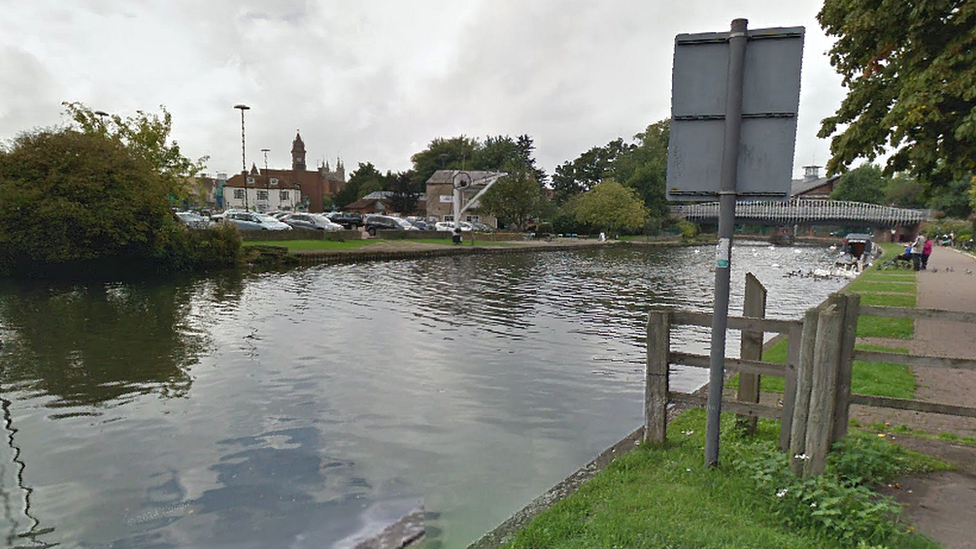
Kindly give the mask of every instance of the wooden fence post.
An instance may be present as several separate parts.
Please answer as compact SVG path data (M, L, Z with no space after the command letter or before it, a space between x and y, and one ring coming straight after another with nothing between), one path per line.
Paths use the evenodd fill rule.
M803 477L809 477L822 474L824 470L834 424L833 417L836 394L841 341L843 329L845 298L837 293L828 298L826 306L820 312L814 353L813 374L810 397L810 408L807 424Z
M799 352L796 377L797 381L790 435L789 454L791 470L799 476L803 474L803 459L796 457L805 455L806 445L806 434L810 404L815 344L817 338L819 311L815 309L811 309L805 312L801 338L798 346Z
M787 365L784 386L781 417L780 438L779 446L782 452L787 452L790 448L790 440L797 392L801 342L802 337L803 323L798 326L791 327L787 335L788 339L787 350Z
M856 294L846 294L845 299L845 307L839 363L835 406L834 423L831 441L835 442L846 436L849 420L849 410L851 394L851 382L853 359L859 313L860 296Z
M647 356L644 406L645 404L644 443L664 443L666 439L668 394L669 388L669 375L670 311L653 311L649 313L647 328Z
M747 273L746 278L743 311L743 317L765 318L765 314L767 293L765 288L752 273ZM750 403L760 403L760 375L739 372L737 400ZM763 332L742 330L740 344L740 359L761 360L763 344ZM754 435L756 431L758 418L740 415L736 417L738 425L745 427L747 434Z

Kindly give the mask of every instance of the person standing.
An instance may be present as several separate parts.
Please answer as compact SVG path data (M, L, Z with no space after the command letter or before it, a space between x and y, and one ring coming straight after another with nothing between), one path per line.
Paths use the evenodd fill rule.
M927 239L920 231L912 245L912 257L913 267L915 271L921 270L923 250Z
M931 239L926 239L926 240L922 249L921 268L923 270L927 269L927 264L932 251L933 244Z

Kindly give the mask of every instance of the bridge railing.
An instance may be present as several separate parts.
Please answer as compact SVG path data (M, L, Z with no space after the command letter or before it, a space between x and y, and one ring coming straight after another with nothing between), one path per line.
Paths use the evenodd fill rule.
M834 222L861 222L873 225L884 226L909 225L918 223L927 218L927 213L923 210L900 208L858 202L804 199L796 199L786 202L771 201L739 202L736 206L736 220L740 222L756 221L775 222L785 224L800 224ZM718 219L719 202L703 203L672 206L672 213L693 221L709 221Z

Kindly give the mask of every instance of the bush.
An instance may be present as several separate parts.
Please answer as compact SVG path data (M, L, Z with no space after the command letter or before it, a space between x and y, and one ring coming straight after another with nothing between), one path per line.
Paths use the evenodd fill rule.
M241 234L235 225L228 223L219 223L209 229L193 230L174 223L164 229L163 243L154 259L158 270L167 271L183 271L216 269L236 266L242 257Z
M896 519L901 507L890 498L879 495L869 489L868 484L877 484L890 479L896 474L906 469L908 460L904 450L883 440L873 439L868 435L851 433L845 440L835 445L828 458L827 469L822 476L806 479L797 478L790 470L787 457L770 442L755 443L743 441L733 445L733 467L751 477L756 483L759 490L767 493L771 511L785 521L791 528L822 532L829 537L853 546L859 542L882 544L906 534L906 530Z
M680 220L677 224L683 239L691 239L696 237L699 233L699 226L692 222L685 220Z

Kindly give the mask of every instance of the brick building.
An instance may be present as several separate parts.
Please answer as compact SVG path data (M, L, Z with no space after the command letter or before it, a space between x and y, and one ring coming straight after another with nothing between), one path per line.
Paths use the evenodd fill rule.
M298 132L292 146L292 166L290 170L278 169L259 170L255 164L247 174L237 174L228 179L224 192L225 196L233 196L234 189L244 189L249 199L252 193L250 189L298 188L301 192L301 203L311 212L323 212L323 198L335 196L345 183L345 171L341 159L337 159L336 170L331 170L327 161L315 170L307 170L305 144ZM259 204L250 204L250 209L261 209ZM269 204L268 209L272 209Z

